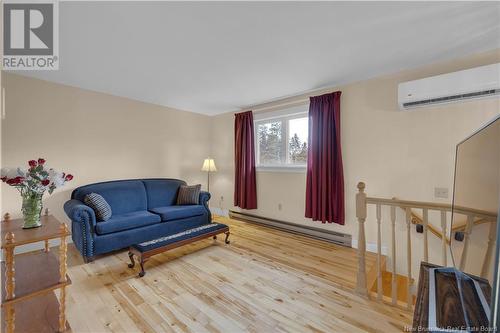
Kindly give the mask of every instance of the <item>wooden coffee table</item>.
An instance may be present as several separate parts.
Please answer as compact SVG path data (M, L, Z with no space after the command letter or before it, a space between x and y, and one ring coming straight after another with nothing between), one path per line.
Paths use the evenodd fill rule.
M136 256L139 262L141 269L138 277L143 277L145 273L144 265L151 256L203 239L211 237L215 239L218 234L226 234L225 243L230 244L229 237L230 233L229 228L227 225L219 223L212 223L189 229L181 232L131 246L129 250L129 256L131 263L127 266L132 269L135 265L134 255Z

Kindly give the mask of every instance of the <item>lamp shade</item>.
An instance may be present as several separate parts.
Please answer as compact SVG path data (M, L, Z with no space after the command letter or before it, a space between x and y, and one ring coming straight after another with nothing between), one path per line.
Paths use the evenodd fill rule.
M201 170L204 171L215 172L217 171L215 163L213 159L209 158L208 158L204 160L203 165Z

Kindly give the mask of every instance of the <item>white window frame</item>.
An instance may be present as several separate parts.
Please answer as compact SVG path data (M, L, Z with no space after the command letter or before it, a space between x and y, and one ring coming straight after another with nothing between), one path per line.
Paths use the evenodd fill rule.
M266 171L271 172L275 171L282 172L305 172L308 163L296 165L289 163L289 146L288 142L289 138L289 120L308 117L307 105L283 110L261 114L256 114L254 118L254 135L255 155L256 167L257 171ZM277 164L260 164L260 149L258 133L258 128L259 124L269 123L273 121L282 121L284 132L282 132L283 138L282 143L284 146L286 162Z

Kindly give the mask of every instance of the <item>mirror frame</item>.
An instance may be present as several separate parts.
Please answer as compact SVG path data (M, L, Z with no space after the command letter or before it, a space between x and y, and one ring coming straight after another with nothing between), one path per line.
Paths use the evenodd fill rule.
M499 304L500 298L500 274L499 270L500 266L500 228L498 227L500 224L500 192L499 194L499 202L497 216L497 222L495 248L494 252L495 260L493 269L494 269L492 285L492 294L490 308L490 317L491 319L489 325L490 332L497 332L498 322L500 315L500 308ZM455 163L453 187L452 207L451 216L451 226L453 224L455 201L455 193L457 172L458 154L460 145L497 121L500 121L500 114L499 114L457 144L455 154ZM449 237L450 241L449 248L452 260L453 266L457 267L451 241L452 237L452 229L450 226Z

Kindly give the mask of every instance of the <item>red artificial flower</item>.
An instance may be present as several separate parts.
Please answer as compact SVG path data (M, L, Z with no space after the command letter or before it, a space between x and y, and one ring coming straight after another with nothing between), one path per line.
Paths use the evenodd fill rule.
M28 161L29 166L32 168L36 167L37 165L37 161L33 160L29 160L31 161Z
M45 165L43 164L47 161L45 159L41 158L38 159L38 164L41 165Z
M50 180L46 179L42 180L41 184L44 186L46 186L50 184Z
M16 185L17 185L23 182L24 178L19 176L16 177L11 179L8 179L6 182L6 183L13 186Z
M69 174L65 176L65 180L67 181L71 181L73 179L73 175Z

